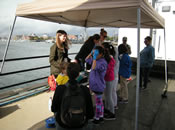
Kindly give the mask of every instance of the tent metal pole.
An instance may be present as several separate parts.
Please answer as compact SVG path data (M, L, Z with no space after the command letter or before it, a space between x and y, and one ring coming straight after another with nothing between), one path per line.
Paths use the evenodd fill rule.
M88 39L87 36L88 38L87 33L87 29L88 28L84 27L84 42Z
M167 70L167 64L166 51L166 32L164 27L164 47L165 51L164 49L165 53L165 85L164 90L162 96L164 98L168 97L167 96L166 94L168 89L168 83Z
M139 102L139 88L140 84L139 86L140 80L139 82L140 76L140 30L141 24L140 26L141 22L141 15L140 6L137 10L137 68L136 83L136 102L135 117L135 130L138 130L138 116Z
M0 72L1 74L2 72L2 71L4 64L7 53L10 42L13 31L15 24L17 16L15 16L13 23L12 28L9 35L7 44L4 54L1 65Z

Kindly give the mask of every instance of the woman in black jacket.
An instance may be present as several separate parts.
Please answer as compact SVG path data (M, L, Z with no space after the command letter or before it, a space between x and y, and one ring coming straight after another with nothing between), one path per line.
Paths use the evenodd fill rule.
M80 65L81 69L81 71L84 71L85 67L84 66L85 62L85 58L90 54L92 50L95 46L96 45L98 44L100 39L100 35L96 34L92 35L94 36L89 37L89 39L84 43L80 49L80 50L76 56L75 58L76 62ZM91 69L89 67L85 69Z

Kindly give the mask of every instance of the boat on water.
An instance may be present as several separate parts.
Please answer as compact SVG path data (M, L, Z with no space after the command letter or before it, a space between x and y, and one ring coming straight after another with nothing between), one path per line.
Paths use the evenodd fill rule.
M45 40L46 43L53 43L55 41L51 40Z

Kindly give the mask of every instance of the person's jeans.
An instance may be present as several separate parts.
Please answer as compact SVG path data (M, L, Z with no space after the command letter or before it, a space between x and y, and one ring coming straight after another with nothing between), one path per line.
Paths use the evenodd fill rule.
M143 86L144 87L146 88L147 86L149 75L151 68L149 67L145 67L147 68L140 68L140 87L142 87L142 79L144 81Z

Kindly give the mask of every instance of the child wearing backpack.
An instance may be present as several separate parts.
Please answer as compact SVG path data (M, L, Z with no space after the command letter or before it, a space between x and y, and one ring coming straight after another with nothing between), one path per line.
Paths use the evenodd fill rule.
M64 85L58 85L58 88L57 86L53 97L51 109L53 113L54 111L56 122L56 129L59 130L65 130L69 129L80 130L84 128L88 122L88 120L93 118L94 115L93 106L89 89L88 87L81 85L79 85L76 79L79 75L80 70L80 66L76 63L70 63L67 68L67 74L69 78L68 83L67 83Z
M86 61L88 64L92 64L91 70L89 76L89 86L92 92L93 91L95 93L96 109L95 116L93 122L93 123L98 124L103 122L104 112L104 107L102 97L105 87L105 82L104 77L106 73L107 67L107 63L104 57L104 49L100 46L96 46L93 51L92 53L87 56Z

